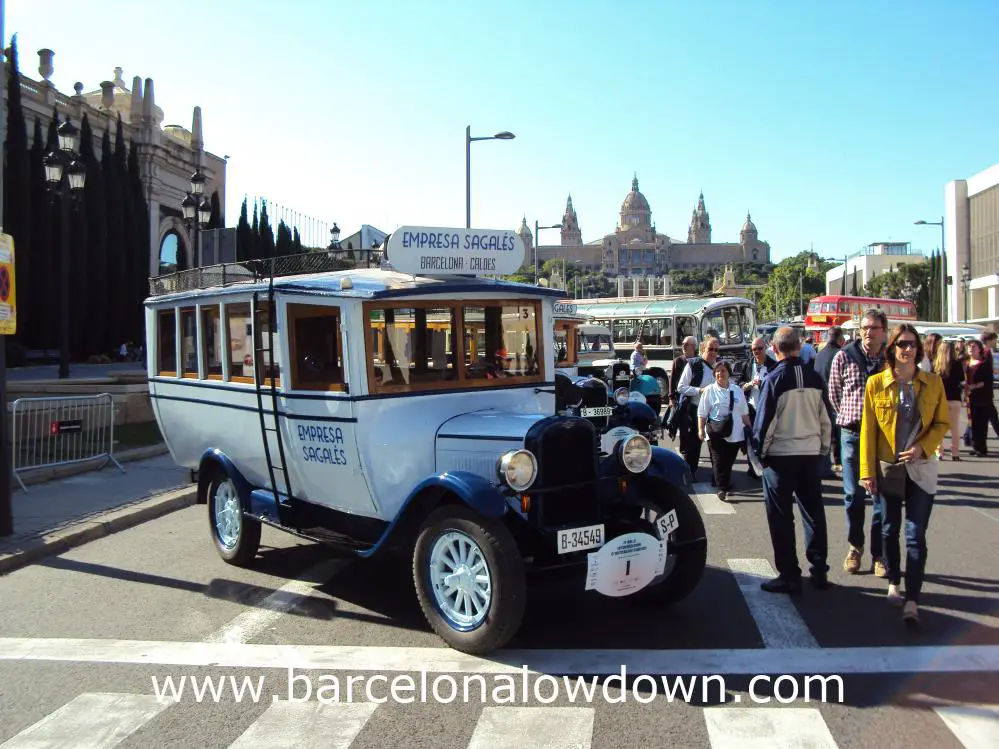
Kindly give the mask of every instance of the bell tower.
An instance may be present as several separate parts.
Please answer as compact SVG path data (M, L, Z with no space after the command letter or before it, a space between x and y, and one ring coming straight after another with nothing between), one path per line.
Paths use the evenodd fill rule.
M571 194L569 194L567 201L565 213L562 220L561 241L561 246L577 246L582 245L581 231L578 224L578 219L572 203Z
M703 191L699 195L697 206L693 211L690 225L688 231L688 237L687 242L697 244L711 244L711 231L710 218L705 206Z

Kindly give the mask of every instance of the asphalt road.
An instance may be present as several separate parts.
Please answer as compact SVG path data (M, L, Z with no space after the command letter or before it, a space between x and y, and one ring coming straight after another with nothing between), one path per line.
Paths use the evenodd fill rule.
M840 485L825 481L833 588L791 599L758 591L759 575L768 574L772 556L758 484L747 478L741 460L735 468L739 489L724 506L711 495L702 498L709 539L709 568L695 593L671 611L648 611L583 590L582 579L536 579L523 626L507 650L479 660L445 649L422 618L406 564L334 558L325 549L266 528L255 569L226 566L210 546L206 508L197 505L0 577L0 747L219 747L240 746L431 747L805 746L818 747L996 747L999 737L999 467L992 458L942 463L943 484L930 524L928 569L919 630L907 630L884 598L886 583L868 573L850 577L841 571L846 545ZM220 697L193 695L190 680L179 699L156 700L154 681L162 687L169 676L177 689L181 679L212 680ZM593 699L566 696L578 674L597 687ZM236 699L230 677L259 690ZM808 675L836 676L822 699L821 684ZM523 676L522 666L551 677Z

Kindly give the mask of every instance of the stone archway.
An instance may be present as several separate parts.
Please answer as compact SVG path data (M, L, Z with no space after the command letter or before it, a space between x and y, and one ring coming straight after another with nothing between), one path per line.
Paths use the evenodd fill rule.
M171 216L162 220L160 224L158 241L153 250L153 257L151 257L151 269L153 274L158 274L164 272L161 268L162 254L168 241L176 241L175 257L184 259L183 269L190 269L192 265L192 244L187 229L181 218Z

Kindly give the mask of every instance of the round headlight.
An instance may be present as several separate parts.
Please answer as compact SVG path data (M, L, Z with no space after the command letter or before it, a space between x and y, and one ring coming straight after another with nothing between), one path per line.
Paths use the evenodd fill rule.
M500 457L498 467L499 478L516 491L524 491L532 485L537 475L537 462L535 456L527 450L516 450L504 454Z
M651 462L652 450L650 443L644 436L636 434L630 436L623 441L620 454L622 462L631 473L639 473L645 470Z
M615 400L618 404L623 406L629 402L630 394L629 389L621 387L617 389L614 394Z

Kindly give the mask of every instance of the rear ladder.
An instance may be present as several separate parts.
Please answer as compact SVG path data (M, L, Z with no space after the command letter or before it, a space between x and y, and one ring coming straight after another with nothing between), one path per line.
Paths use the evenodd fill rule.
M292 491L281 432L279 418L274 351L274 329L276 325L277 311L274 303L273 268L269 280L267 295L267 310L268 318L267 346L263 345L263 336L258 336L264 310L260 308L258 292L253 293L253 329L255 353L254 362L255 388L265 457L271 488L275 495L280 521L284 524L287 518L286 514L281 512L282 508L289 508ZM267 436L267 432L273 432L276 440L279 463L275 465ZM263 391L265 386L265 378L269 375L270 382L270 409L265 412ZM283 496L277 485L277 473L282 475L285 490ZM264 372L264 353L270 366L270 372ZM266 418L270 418L271 426Z

